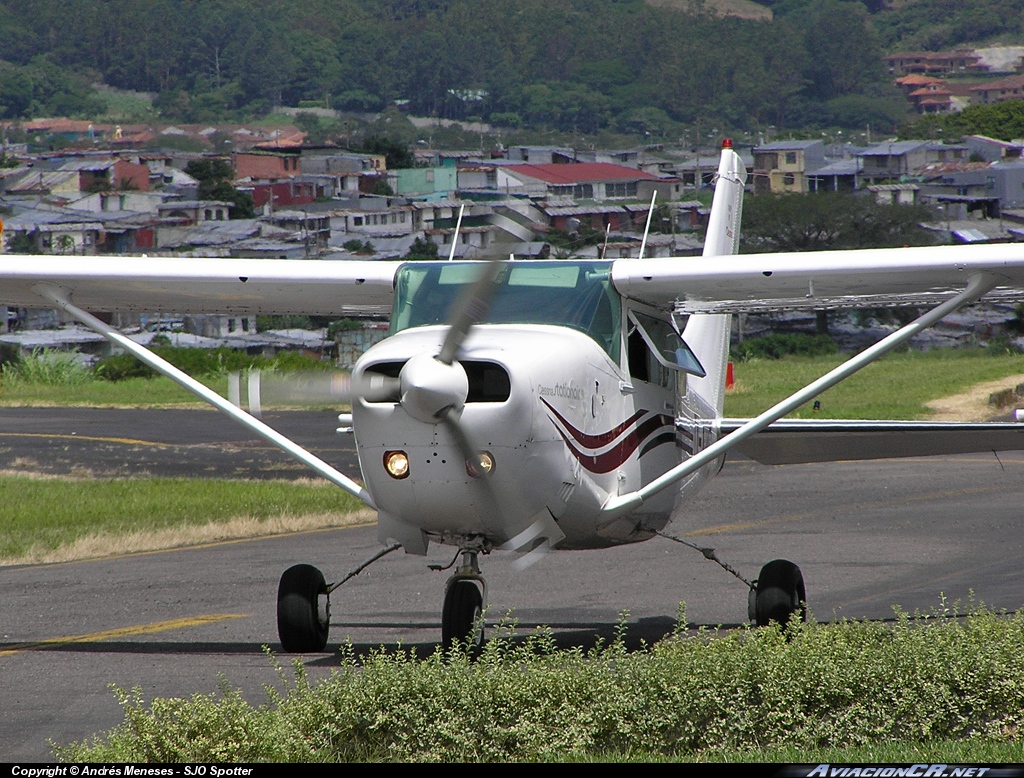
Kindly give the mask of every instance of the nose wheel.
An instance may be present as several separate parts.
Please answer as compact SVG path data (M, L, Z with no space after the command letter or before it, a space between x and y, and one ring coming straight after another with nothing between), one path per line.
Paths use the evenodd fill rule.
M446 650L457 644L468 644L472 648L479 648L483 641L483 612L486 589L485 581L480 573L476 551L464 550L462 564L447 582L442 613L442 645Z

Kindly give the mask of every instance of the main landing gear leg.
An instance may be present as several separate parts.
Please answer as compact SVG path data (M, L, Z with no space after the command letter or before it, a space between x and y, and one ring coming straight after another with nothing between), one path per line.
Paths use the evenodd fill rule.
M442 645L447 650L456 644L463 643L476 650L483 644L483 610L486 599L486 583L480 572L477 549L461 549L462 559L461 564L447 581L442 614Z
M806 622L806 594L802 572L796 564L784 559L774 560L763 566L757 579L750 582L730 565L718 558L713 548L702 547L683 539L657 531L656 534L700 551L705 558L715 562L749 587L748 602L748 620L758 626L766 626L774 621L784 627L793 617Z

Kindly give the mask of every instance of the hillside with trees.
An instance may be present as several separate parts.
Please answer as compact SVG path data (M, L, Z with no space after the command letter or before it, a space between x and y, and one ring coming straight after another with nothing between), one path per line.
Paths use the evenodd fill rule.
M115 87L157 93L156 107L168 118L181 121L208 121L265 112L274 104L298 105L307 100L350 111L376 111L399 99L414 113L456 119L479 117L506 124L592 132L605 127L663 135L675 123L760 127L832 122L828 102L856 97L880 98L886 93L877 40L867 25L867 12L861 4L828 0L811 13L771 22L719 17L695 4L688 11L651 7L638 0L492 0L484 7L472 0L433 2L410 0L283 0L269 5L243 0L204 0L186 5L172 0L69 0L6 0L0 4L0 36L5 42L0 87L4 119L31 115L34 107L55 107L49 91L15 101L5 97L38 83L28 69L46 62L68 73L89 74Z
M118 0L0 0L0 120L51 114L96 115L91 82L157 94L154 105L164 119L183 122L229 121L263 115L274 105L323 106L355 112L377 112L397 102L414 114L462 120L483 119L500 125L588 133L606 129L667 139L685 138L688 129L705 134L716 128L750 130L897 125L907 110L882 67L882 53L906 40L946 45L964 38L1019 34L1024 0L988 0L964 5L948 0L917 0L896 11L879 10L880 3L845 0L780 0L760 3L771 8L771 19L724 17L700 0L654 7L640 0L289 0L267 4L244 0Z

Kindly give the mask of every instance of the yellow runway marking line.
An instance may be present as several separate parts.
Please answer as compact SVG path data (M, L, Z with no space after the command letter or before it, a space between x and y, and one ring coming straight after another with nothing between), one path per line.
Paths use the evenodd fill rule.
M38 433L16 433L0 432L0 438L10 437L21 438L36 438L62 440L76 440L164 448L228 448L249 451L274 451L279 450L274 446L248 445L248 441L242 441L246 445L239 445L238 441L215 442L209 443L171 443L128 438L78 435L74 434ZM319 452L349 451L344 447L333 447L318 446L309 448L310 451Z
M986 492L1005 491L1018 488L1015 484L1002 487L979 487L930 493L874 503L861 503L845 509L850 511L875 510L912 503L924 502L955 497L962 497ZM680 533L680 537L695 537L754 529L782 523L802 521L807 519L820 517L829 511L825 510L781 516L752 522L719 525Z
M972 568L961 568L927 579L916 579L906 584L891 588L881 593L867 595L838 603L835 608L841 608L870 602L879 599L891 600L895 596L916 590L929 589L955 579L973 576L995 569L1006 564L1007 560L998 559ZM977 604L982 605L980 599ZM1010 611L1011 615L1017 611Z
M158 447L170 447L176 445L167 443L120 437L105 437L68 434L34 433L0 433L0 437L40 438L49 439L84 440L84 441L101 442Z
M79 635L46 639L39 641L14 644L6 648L0 649L0 656L21 652L82 643L98 642L111 639L151 634L204 625L242 618L248 618L249 614L210 614L206 615L168 620Z

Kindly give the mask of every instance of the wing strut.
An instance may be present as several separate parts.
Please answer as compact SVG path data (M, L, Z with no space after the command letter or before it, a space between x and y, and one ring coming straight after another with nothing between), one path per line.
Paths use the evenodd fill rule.
M964 305L975 301L994 288L999 280L989 275L980 274L971 277L963 291L880 341L730 433L640 489L624 495L610 497L602 507L599 527L603 527L633 510L650 497L685 478L724 454L730 449L851 375L894 349L916 334Z
M124 349L158 372L166 376L248 428L255 433L311 468L325 478L361 500L371 508L377 509L368 492L357 483L291 440L226 400L212 390L144 347L133 341L87 312L70 303L60 289L48 285L40 284L32 287L33 292L58 307L83 324Z

